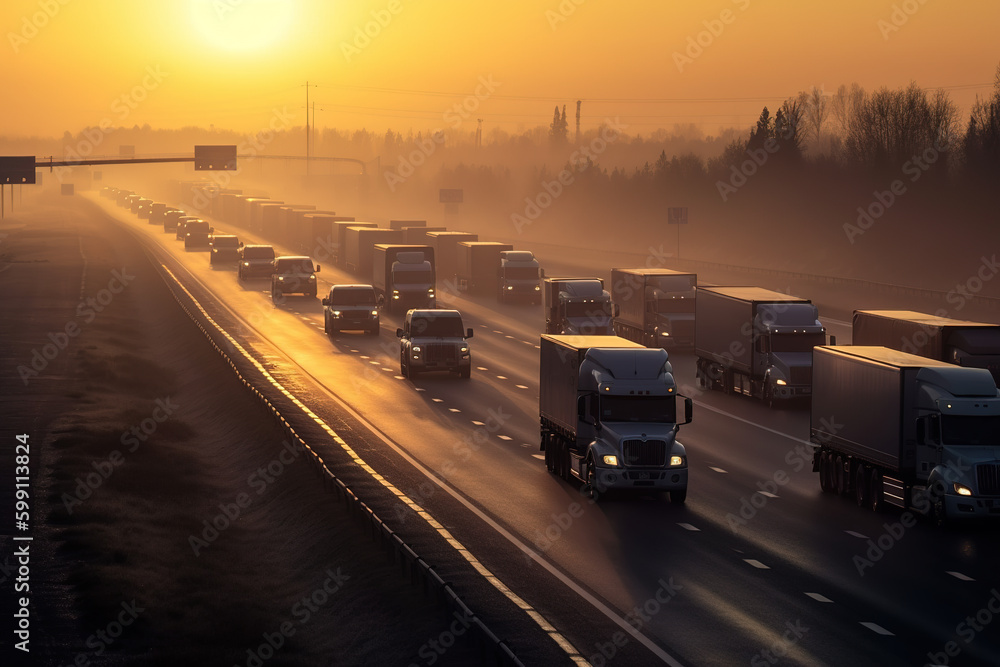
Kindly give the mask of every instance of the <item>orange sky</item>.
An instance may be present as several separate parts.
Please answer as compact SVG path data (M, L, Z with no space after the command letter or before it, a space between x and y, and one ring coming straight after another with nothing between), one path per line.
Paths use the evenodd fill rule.
M339 0L3 0L0 17L4 38L0 74L2 134L57 136L87 125L216 126L251 132L267 127L278 110L294 114L294 125L304 124L305 81L320 84L310 91L319 127L386 129L475 128L475 118L511 131L550 123L554 104L567 104L571 119L575 100L583 99L583 127L594 126L607 116L620 116L633 134L690 122L713 134L720 126L749 125L765 103L773 107L788 95L819 85L832 92L839 84L857 81L867 88L904 86L912 80L925 87L946 87L964 112L977 93L988 94L1000 57L1000 1L940 0L718 0L694 2L579 0ZM468 95L469 112L455 110ZM704 44L687 52L690 38Z

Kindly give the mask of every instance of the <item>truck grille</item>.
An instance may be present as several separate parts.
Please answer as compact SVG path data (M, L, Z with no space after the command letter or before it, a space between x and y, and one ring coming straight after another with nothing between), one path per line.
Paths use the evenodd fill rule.
M625 466L647 466L664 467L666 460L666 443L661 440L654 440L644 441L635 439L623 441L622 446Z
M980 495L1000 495L1000 464L980 464L976 466L978 487Z
M436 363L453 362L457 360L456 345L445 343L431 343L426 346L425 360L429 363Z
M802 367L790 367L790 384L796 386L810 386L812 382L812 366L804 366Z

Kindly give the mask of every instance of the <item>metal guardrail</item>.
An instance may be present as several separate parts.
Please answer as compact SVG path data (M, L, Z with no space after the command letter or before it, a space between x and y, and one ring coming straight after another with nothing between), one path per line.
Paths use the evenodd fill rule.
M296 431L291 423L279 410L242 372L231 354L216 339L213 333L224 338L224 332L218 327L212 328L198 317L174 287L173 281L164 276L168 288L180 306L229 365L243 385L268 411L282 430L303 447L326 486L345 506L351 516L368 529L371 537L384 548L398 569L401 577L445 611L445 617L452 618L453 614L459 614L470 623L472 631L461 635L459 641L471 642L479 657L481 664L502 667L524 667L506 641L498 638L481 619L472 612L449 582L445 581L430 564L425 561L341 480L328 468L322 458Z

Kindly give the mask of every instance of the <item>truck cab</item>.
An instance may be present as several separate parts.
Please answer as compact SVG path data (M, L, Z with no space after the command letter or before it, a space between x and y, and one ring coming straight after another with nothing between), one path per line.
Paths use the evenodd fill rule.
M541 304L540 264L531 251L518 251L512 250L500 252L500 265L498 269L498 291L497 298L500 303L507 303L517 300L523 300L535 304Z
M608 490L666 491L674 503L685 502L688 482L688 468L685 447L675 439L681 425L691 422L692 400L678 394L667 352L659 348L648 348L616 336L545 336L541 338L540 369L540 413L542 445L548 469L567 479L575 477L583 481L592 500Z
M331 336L345 330L364 330L368 335L378 336L380 329L380 319L373 285L355 284L341 284L331 286L329 293L322 301L324 308L324 332Z
M544 278L544 289L546 320L545 333L565 335L611 335L613 310L609 293L603 287L603 280L596 278Z
M400 339L400 372L404 377L415 379L420 372L437 371L455 372L465 379L471 378L471 352L468 340L473 337L473 328L464 329L461 314L456 310L434 309L411 309L406 314L403 327L397 328L396 334Z
M826 344L826 329L818 319L818 310L816 305L801 303L783 304L760 304L753 325L754 367L762 370L762 397L780 400L808 396L811 392L812 351L814 347Z

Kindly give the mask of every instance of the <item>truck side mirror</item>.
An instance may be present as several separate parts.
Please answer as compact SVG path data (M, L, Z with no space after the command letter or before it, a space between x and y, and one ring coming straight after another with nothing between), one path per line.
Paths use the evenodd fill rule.
M209 230L210 233L214 233L214 227L210 227Z
M474 330L472 328L468 328L467 327L465 339L472 338L474 334Z
M585 394L578 397L578 405L577 407L579 420L584 423L593 425L595 423L590 418L590 395Z
M397 328L396 331L396 337L401 338L403 337L403 333L404 333L402 328Z
M830 335L829 338L829 345L834 346L838 345L837 344L835 335Z
M688 424L692 422L693 408L693 400L689 397L684 397L684 420L681 424Z
M620 314L620 305L618 304L613 304L612 311L612 315L614 318L618 318Z
M321 301L322 306L328 306L330 305L330 301L328 297L324 297Z
M244 247L244 242L240 241L242 242L239 242L239 246L240 248Z
M315 268L315 272L318 273L321 271L321 267L318 263Z

